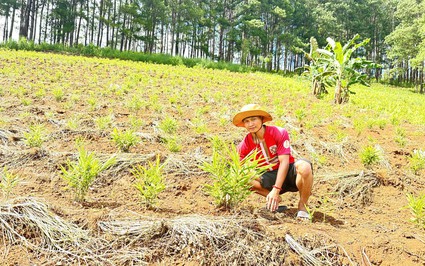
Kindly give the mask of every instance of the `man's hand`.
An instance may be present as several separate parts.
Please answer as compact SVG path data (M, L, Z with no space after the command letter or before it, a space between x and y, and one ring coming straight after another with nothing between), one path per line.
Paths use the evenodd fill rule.
M267 196L266 199L266 208L273 212L276 211L281 200L279 193L279 190L275 188L273 188Z

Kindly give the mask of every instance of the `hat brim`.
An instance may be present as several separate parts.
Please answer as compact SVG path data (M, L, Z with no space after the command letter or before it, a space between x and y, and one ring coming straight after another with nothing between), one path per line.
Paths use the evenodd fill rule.
M234 116L233 120L233 124L238 127L244 127L244 125L243 120L248 117L255 116L259 116L263 117L263 123L270 121L272 121L272 117L268 112L260 110L247 110L249 111L244 111L239 113Z

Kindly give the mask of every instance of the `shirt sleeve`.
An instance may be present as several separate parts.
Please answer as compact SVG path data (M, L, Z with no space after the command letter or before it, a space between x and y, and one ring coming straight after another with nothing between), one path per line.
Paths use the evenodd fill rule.
M291 154L290 141L288 132L284 129L283 128L279 130L277 130L275 131L276 137L276 143L278 148L277 150L277 154L280 155L289 155Z
M242 142L241 141L237 147L237 150L239 154L240 160L241 160L246 157L249 152L248 147L246 141L246 137Z

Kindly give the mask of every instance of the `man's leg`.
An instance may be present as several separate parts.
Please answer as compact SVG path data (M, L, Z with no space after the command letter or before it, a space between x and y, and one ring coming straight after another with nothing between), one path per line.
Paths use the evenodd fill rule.
M252 185L251 190L258 194L259 194L265 197L270 193L270 191L261 186L260 180L258 179L256 179L251 182Z
M298 160L295 164L297 176L296 177L296 185L299 191L300 197L300 199L298 205L298 210L305 211L307 211L305 206L306 206L311 193L313 182L313 176L311 164L306 161L302 160Z

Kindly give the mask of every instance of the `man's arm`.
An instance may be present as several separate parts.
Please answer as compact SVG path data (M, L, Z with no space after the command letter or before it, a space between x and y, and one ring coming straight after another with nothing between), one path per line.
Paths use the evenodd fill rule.
M278 156L279 160L279 166L276 179L275 186L279 188L282 188L284 182L288 172L289 166L289 155L280 155ZM266 198L267 202L266 205L268 209L272 211L276 211L278 207L279 201L280 203L280 198L279 194L280 190L274 187L273 187L269 194L268 194Z

